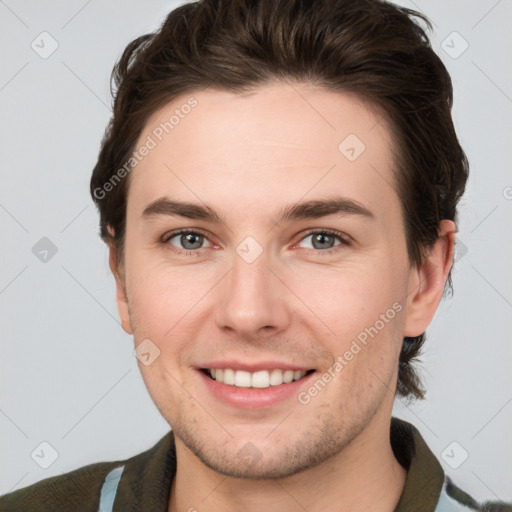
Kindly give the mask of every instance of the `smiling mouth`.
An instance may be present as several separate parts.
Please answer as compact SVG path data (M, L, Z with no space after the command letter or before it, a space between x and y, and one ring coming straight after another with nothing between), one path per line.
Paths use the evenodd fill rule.
M251 372L226 368L227 369L201 369L201 371L211 379L226 385L243 388L257 388L262 389L290 383L294 381L298 381L315 371L314 369L308 370L286 370L276 369Z

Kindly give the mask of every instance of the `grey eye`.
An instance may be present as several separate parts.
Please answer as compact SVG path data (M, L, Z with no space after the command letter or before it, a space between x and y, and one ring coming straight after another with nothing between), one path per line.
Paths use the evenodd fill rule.
M205 239L203 235L196 233L179 233L169 238L169 241L172 245L181 249L190 250L201 249ZM177 239L177 242L174 241Z
M326 249L330 249L340 244L339 237L328 233L322 232L318 232L314 233L311 233L302 239L301 243L309 239L312 240L311 241L307 248L320 249L318 250ZM338 238L338 244L336 242Z

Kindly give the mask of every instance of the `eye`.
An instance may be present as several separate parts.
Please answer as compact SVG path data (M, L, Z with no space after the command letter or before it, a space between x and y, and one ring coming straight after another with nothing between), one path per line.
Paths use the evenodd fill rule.
M340 245L349 245L349 242L346 236L336 231L326 230L317 231L311 232L301 239L300 244L310 240L307 244L305 248L309 249L324 250L328 250Z
M206 242L211 245L205 236L195 231L189 230L180 230L180 231L169 233L163 238L163 242L169 244L178 249L188 251L195 251L206 248L202 245Z

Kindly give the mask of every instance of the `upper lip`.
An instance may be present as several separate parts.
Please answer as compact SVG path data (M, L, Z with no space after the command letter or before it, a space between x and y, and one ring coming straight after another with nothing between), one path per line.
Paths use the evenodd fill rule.
M266 370L280 369L285 370L298 370L307 371L313 369L312 366L296 364L272 360L246 362L238 360L215 360L203 364L197 367L203 369L229 369L246 371L252 373L259 371Z

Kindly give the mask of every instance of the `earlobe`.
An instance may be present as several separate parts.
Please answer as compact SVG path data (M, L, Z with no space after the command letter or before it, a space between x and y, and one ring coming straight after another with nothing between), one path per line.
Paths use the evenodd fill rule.
M114 277L116 285L116 302L121 321L122 329L129 334L134 334L131 326L128 301L126 290L124 275L124 271L120 268L117 253L113 243L109 243L109 265Z
M456 226L454 222L449 220L442 220L439 227L439 238L429 252L421 266L412 269L409 282L405 328L404 335L408 337L414 337L423 334L432 320L440 302L448 275L452 266L455 242Z

